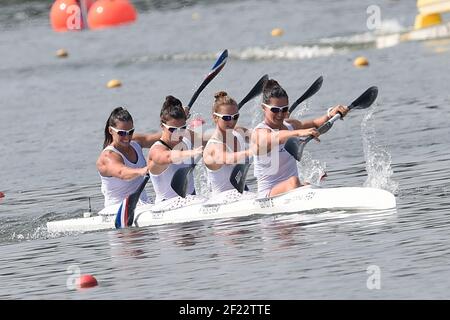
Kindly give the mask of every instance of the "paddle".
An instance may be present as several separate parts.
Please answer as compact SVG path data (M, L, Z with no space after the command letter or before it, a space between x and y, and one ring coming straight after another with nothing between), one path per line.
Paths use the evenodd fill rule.
M201 156L200 156L195 159L191 165L183 168L178 169L175 173L171 181L171 186L174 191L181 197L185 198L187 189L188 176L192 171L195 167L199 160L200 160ZM239 110L246 103L262 93L263 88L265 84L268 79L268 75L264 75L263 77L258 80L258 81L245 97L241 101L238 105ZM242 188L245 189L245 180Z
M238 105L238 110L240 110L246 103L262 93L264 86L268 79L268 75L267 74L262 77L259 80L246 96L242 99Z
M131 226L134 221L134 212L139 199L142 192L150 177L149 173L147 173L144 179L138 187L136 191L123 200L119 208L115 221L115 228L118 229Z
M309 98L319 91L322 85L323 81L323 77L321 75L320 77L316 79L314 83L306 90L304 94L293 103L289 109L289 113L292 113L300 103Z
M200 160L202 156L201 155L196 157L190 165L190 166L185 167L177 170L172 178L171 182L171 186L174 191L181 197L186 198L188 180L188 176L194 169L196 165Z
M117 229L131 226L134 221L134 212L141 193L142 192L150 177L148 173L142 182L134 193L133 193L125 199L123 201L120 207L116 216L115 225ZM200 94L203 90L211 81L223 68L226 63L228 55L228 50L222 51L222 53L214 64L211 70L206 77L200 86L195 92L190 101L188 105L189 110Z
M369 107L374 102L377 97L378 91L377 87L373 86L368 89L348 106L349 111L353 109L364 109ZM284 146L286 151L292 155L297 161L300 161L302 156L303 150L306 144L315 137L311 135L304 140L294 137L289 138L286 142ZM343 118L342 113L338 113L318 128L319 133L322 134L326 133L332 126L335 121L339 119Z
M203 90L215 77L222 69L225 65L227 61L228 55L228 50L224 50L219 57L213 66L211 70L205 78L199 87L195 92L188 104L187 108L188 110L189 111L193 104L195 102L199 95Z
M245 164L239 164L235 166L230 176L230 182L237 191L241 193L246 190L246 178L250 165L250 164L247 160ZM289 109L290 113L294 111L297 106L304 101L312 96L319 91L322 85L323 81L323 77L321 76L316 79L312 85L305 91L303 95L294 102Z
M246 185L246 178L248 171L250 167L250 163L246 160L245 164L237 164L233 169L230 175L230 182L233 186L239 193L243 193L243 191L248 190L247 186Z

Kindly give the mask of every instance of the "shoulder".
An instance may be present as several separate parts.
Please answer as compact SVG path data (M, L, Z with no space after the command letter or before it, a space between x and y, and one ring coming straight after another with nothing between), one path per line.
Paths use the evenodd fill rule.
M297 129L301 128L303 124L302 123L302 122L296 119L293 119L289 118L285 120L284 121L284 122L292 126L294 128L292 129Z
M103 150L99 157L97 161L97 165L106 165L107 163L114 162L119 162L123 163L123 158L117 153L111 150Z
M142 150L142 146L138 141L132 140L130 143L130 144L133 148L138 150Z
M154 143L156 144L153 144L149 151L149 154L154 154L160 152L166 151L170 149L166 147L166 146L158 142Z
M204 150L204 154L212 154L215 152L219 151L226 150L226 148L225 144L213 138L211 138L206 145Z
M263 127L255 127L252 133L256 135L271 133L269 132L273 131L269 128Z

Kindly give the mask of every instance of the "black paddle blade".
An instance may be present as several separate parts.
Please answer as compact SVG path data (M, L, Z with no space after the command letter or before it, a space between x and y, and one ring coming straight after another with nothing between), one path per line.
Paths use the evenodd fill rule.
M129 196L128 203L128 211L133 210L133 213L136 207L137 203L139 200L141 194L150 177L149 174L147 174L144 179L141 183L138 188L134 193Z
M186 196L188 180L188 176L192 171L195 167L195 165L191 165L191 166L178 169L175 173L172 179L171 184L172 189L181 197L185 198Z
M223 68L225 65L227 61L228 55L228 50L224 50L214 64L211 70L206 77L200 86L196 91L189 102L187 107L190 109L198 97L199 95L203 90L217 75Z
M302 156L304 147L306 143L305 142L305 141L294 137L290 137L286 142L284 146L285 150L298 161L300 161Z
M378 87L374 86L368 89L355 100L354 100L348 108L350 109L348 110L355 109L363 109L367 108L372 105L375 100L376 100L378 93Z
M239 164L234 167L230 176L230 182L233 186L238 192L243 193L244 190L248 190L248 188L245 183L246 182L246 178L250 165L250 163L247 163L243 164Z
M289 109L289 112L292 113L300 103L309 98L319 91L322 85L323 81L323 77L321 75L305 92L302 96L293 103Z
M250 91L247 95L247 96L242 99L242 100L238 105L238 109L241 109L243 105L247 104L246 103L262 93L264 86L269 78L267 74L260 79Z

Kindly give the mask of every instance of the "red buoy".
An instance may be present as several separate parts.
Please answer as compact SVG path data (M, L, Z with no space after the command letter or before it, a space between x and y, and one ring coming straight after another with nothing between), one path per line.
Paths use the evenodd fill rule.
M4 193L2 192L0 192L0 199L5 197Z
M98 285L98 283L95 277L91 275L87 274L88 275L82 275L78 278L76 283L78 288L88 288L93 287Z
M86 16L89 9L93 3L94 0L56 0L53 4L51 8L50 15L50 19L51 25L54 30L58 32L73 31L77 31L81 30L85 27L82 16L83 10L81 9L85 8L85 12L84 15ZM81 2L84 4L80 7Z
M135 9L131 3L127 0L99 0L93 4L89 11L88 16L88 24L91 29L99 29L134 22L137 17L137 13Z

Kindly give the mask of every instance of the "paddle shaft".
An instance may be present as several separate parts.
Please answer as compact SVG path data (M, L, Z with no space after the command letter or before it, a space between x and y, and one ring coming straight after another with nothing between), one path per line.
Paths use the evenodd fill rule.
M313 139L314 139L314 135L309 135L304 141L296 137L292 137L287 140L284 146L285 150L290 154L298 161L300 161L302 156L303 150L306 144ZM378 92L378 87L370 87L361 95L348 106L349 111L355 108L360 109L364 109L370 106L375 100L377 96ZM325 123L317 129L320 134L326 133L332 126L335 121L343 117L341 113L338 113Z
M227 61L228 55L228 50L224 50L217 60L213 66L211 71L206 77L202 83L199 87L195 92L188 104L187 108L190 110L199 95L203 90L215 77L223 68L225 65Z
M348 111L350 111L356 107L365 108L369 107L373 102L376 98L378 91L377 87L372 87L367 90L360 96L351 103L348 107ZM339 112L317 129L321 135L322 134L326 133L333 125L336 120L343 118L343 115ZM304 140L303 145L315 138L311 135Z

